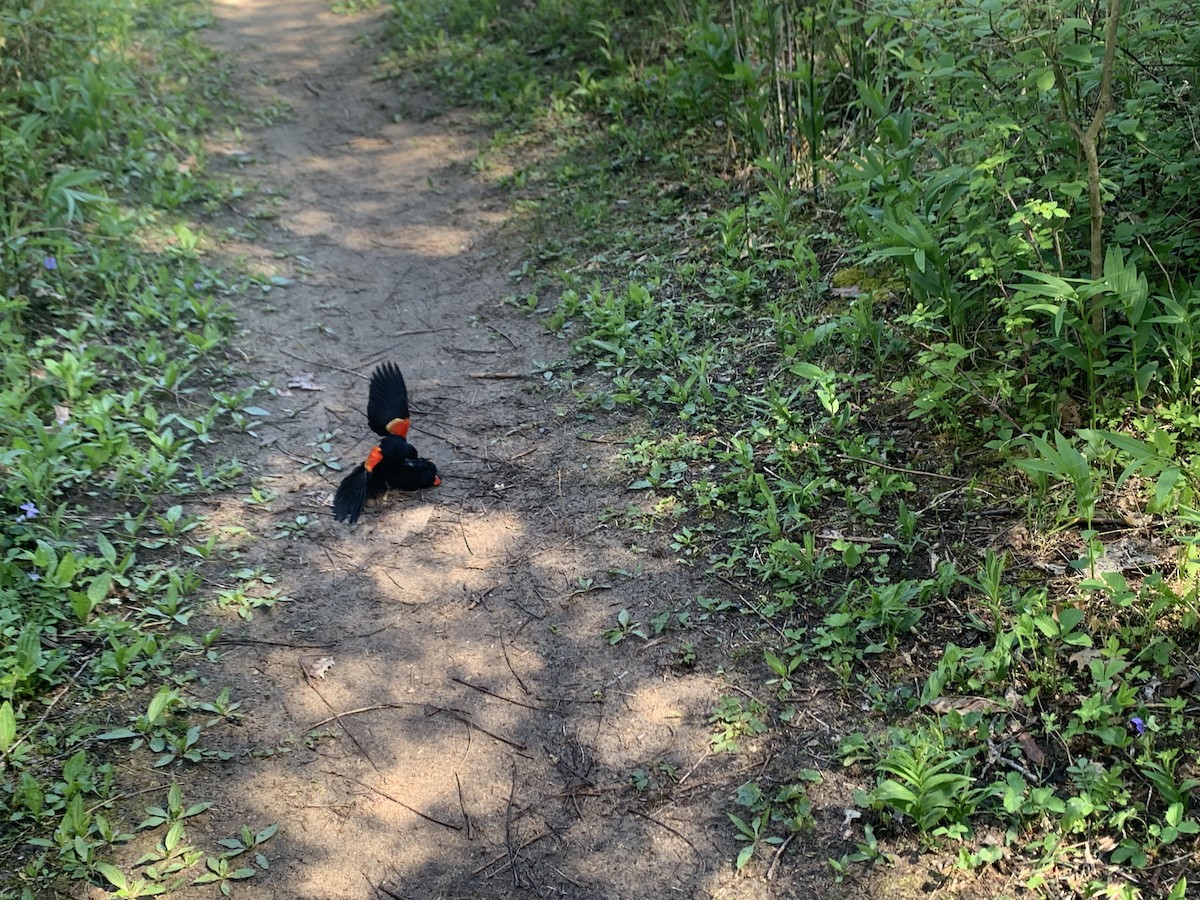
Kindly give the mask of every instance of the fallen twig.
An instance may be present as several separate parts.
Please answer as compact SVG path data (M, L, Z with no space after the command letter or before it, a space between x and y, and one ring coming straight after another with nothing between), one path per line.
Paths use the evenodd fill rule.
M353 777L332 771L326 770L326 773L350 781L376 793L381 796L399 805L423 819L431 823L456 831L461 831L463 826L445 822L418 810L401 800L378 788Z
M473 871L472 875L478 875L490 867L503 860L508 854L507 850L503 853L499 854ZM543 832L523 842L517 849L517 853L523 850L547 836L550 832ZM494 873L498 875L503 868ZM506 863L505 868L508 868Z
M514 740L495 734L472 720L465 714L455 710L443 707L433 707L432 715L443 712L449 714L452 718L478 730L491 738L521 751L527 751L526 745Z
M778 865L783 854L795 837L797 832L794 832L785 839L776 852L765 876L768 881L773 880Z
M473 828L471 820L466 808L462 786L457 772L455 772L455 778L460 807L464 820L467 838L469 840L473 840Z
M291 358L309 365L314 365L336 370L348 374L368 380L368 376L364 375L359 372L328 362L310 360L293 353L284 348L280 347L278 351Z
M219 645L259 645L284 647L296 649L327 649L337 645L333 643L325 644L300 644L289 642L260 639L219 637L213 643Z
M506 334L498 328L488 323L484 323L487 328L505 339L513 349L519 349L517 344Z
M693 851L698 856L703 858L703 854L698 849L690 839L673 827L643 812L631 807L627 810L632 814L651 822L666 830L686 843Z
M373 705L340 712L325 718L309 726L305 731L311 731L339 718L344 718L368 712L416 706L422 706L426 704L413 702L392 702L392 703Z
M521 707L537 711L547 711L542 707L533 705L517 700L506 697L485 687L473 684L455 676L451 676L451 680L457 683L487 695Z
M373 759L356 737L342 720L342 715L332 707L317 687L314 680L310 675L302 663L298 666L305 681L321 700L324 705L333 713L332 718L324 721L337 721L338 725L350 739L355 746L376 772L380 772Z
M525 684L513 666L507 652L506 642L501 634L501 648L508 668L521 689L526 695L530 695L532 692Z

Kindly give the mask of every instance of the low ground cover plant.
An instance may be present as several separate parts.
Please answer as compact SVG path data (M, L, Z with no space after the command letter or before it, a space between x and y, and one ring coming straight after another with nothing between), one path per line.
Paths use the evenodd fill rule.
M831 677L865 712L842 727L840 753L811 763L857 774L857 805L870 830L830 868L839 880L856 865L889 863L889 850L913 846L1014 889L1086 896L1184 896L1196 875L1195 342L1191 320L1198 293L1192 131L1197 39L1186 4L1076 6L947 2L671 4L663 8L549 1L530 4L395 4L391 64L487 110L498 135L479 167L502 162L538 245L512 302L532 310L554 305L545 322L571 349L564 381L590 402L638 426L625 454L640 527L668 529L680 560L730 580L755 602L725 609L761 622L761 664L741 670L742 685L773 697L751 713L735 696L713 713L715 740L731 751L752 720L785 747L799 684ZM806 819L780 813L788 784L749 787L731 813L737 868L770 865ZM638 635L631 619L606 635L614 647Z

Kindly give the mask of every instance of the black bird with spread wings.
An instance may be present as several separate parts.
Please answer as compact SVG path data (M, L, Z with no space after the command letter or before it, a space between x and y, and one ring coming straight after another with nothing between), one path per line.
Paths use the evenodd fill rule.
M389 488L410 491L437 486L441 481L434 463L418 456L416 449L407 440L410 422L406 385L401 371L395 364L388 362L377 367L370 380L367 413L369 428L381 437L379 444L372 448L364 462L343 479L334 497L333 511L336 521L357 522L367 499L385 493Z

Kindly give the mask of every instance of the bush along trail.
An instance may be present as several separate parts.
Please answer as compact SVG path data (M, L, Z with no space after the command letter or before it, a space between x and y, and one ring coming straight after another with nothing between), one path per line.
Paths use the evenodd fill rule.
M46 2L0 17L3 360L0 543L0 897L919 897L1189 897L1199 880L1196 372L1196 29L1186 4L1001 7L956 2L644 4L408 0L394 5L244 2ZM408 481L417 448L437 469Z

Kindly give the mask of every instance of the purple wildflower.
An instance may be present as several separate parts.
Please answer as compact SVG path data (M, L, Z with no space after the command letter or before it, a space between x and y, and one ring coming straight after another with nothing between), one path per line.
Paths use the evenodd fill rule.
M52 256L46 256L44 259L44 266L46 270L52 271L57 269L58 265L56 257Z
M27 519L31 519L37 516L40 511L32 501L28 501L19 506L23 514L23 518Z
M1145 724L1143 719L1135 716L1130 719L1130 723L1134 728L1139 736L1145 734Z
M30 580L35 582L40 581L41 577L40 573L34 572L27 573Z

